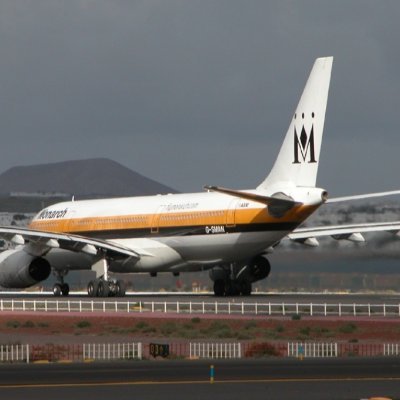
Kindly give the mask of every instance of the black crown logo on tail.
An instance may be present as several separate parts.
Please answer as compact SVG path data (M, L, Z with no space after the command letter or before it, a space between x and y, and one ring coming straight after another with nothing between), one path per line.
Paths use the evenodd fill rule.
M303 124L301 133L299 138L296 131L296 128L294 128L294 159L293 164L299 164L306 161L308 155L309 157L308 163L316 163L314 143L314 135L313 126L312 124L310 135L308 136L305 129Z

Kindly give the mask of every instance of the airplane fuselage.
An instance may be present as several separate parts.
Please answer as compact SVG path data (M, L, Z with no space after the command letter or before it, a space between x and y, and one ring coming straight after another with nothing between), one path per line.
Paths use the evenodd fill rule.
M60 203L53 205L38 213L31 223L30 228L48 232L67 233L111 241L133 249L140 249L141 259L134 262L111 262L110 270L124 272L181 271L205 269L218 264L246 260L273 245L294 229L317 208L320 204L300 205L296 206L282 217L278 218L270 215L268 206L252 201L212 192L187 194L175 194L138 197L76 201ZM82 268L86 268L85 257L81 257ZM61 251L52 251L52 258L56 257ZM70 254L71 258L76 259L77 254ZM56 260L52 260L52 265L57 265Z

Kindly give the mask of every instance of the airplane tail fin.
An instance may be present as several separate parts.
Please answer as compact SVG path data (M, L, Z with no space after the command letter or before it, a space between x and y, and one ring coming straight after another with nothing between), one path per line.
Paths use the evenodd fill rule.
M270 190L275 191L283 188L296 186L315 187L317 175L326 109L333 57L325 57L316 59L286 135L278 156L270 173L267 178L256 188L260 190Z

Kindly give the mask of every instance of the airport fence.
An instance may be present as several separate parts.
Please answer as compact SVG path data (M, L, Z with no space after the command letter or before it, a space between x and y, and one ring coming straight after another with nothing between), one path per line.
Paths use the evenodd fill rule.
M113 360L118 359L122 360L137 359L142 360L142 343L94 343L92 344L83 344L82 352L84 360Z
M319 342L308 342L296 343L287 343L287 357L306 358L337 357L355 357L359 356L364 357L392 356L396 355L400 355L400 353L396 353L392 350L397 348L400 352L400 346L395 344L369 343L349 343L342 342L338 343L334 342L323 343Z
M0 362L4 363L5 362L11 363L18 362L24 362L29 363L30 357L29 345L0 345Z
M299 358L304 357L311 358L315 358L338 357L338 343L326 343L320 342L306 343L308 342L296 343L290 342L287 346L287 357L295 357Z
M279 342L185 342L167 341L160 343L106 343L74 344L16 345L6 345L0 346L0 363L15 363L74 362L103 361L122 360L138 360L155 358L178 359L225 359L271 357L321 358L344 357L360 357L400 356L400 343L363 343Z
M21 362L25 363L36 362L77 362L101 360L106 361L115 360L142 359L142 343L100 343L95 344L66 344L58 345L54 344L36 345L4 345L0 346L0 363L16 363Z
M62 362L66 361L73 362L79 362L84 360L82 350L83 344L53 344L50 343L42 345L29 345L29 354L30 352L29 360L32 362Z
M190 352L189 357L192 359L223 359L242 358L242 343L203 343L190 343L189 350Z
M0 311L49 312L55 312L60 313L64 312L121 313L153 313L176 314L216 314L270 316L322 316L327 317L331 316L342 317L350 316L357 317L400 317L400 304L328 303L295 303L228 301L149 301L105 300L43 299L0 299Z
M400 356L400 344L396 343L391 343L389 344L384 344L384 355L387 356Z

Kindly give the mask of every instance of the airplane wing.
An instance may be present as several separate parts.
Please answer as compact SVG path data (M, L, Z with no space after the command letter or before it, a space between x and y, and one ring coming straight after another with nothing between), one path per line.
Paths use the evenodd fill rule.
M288 237L290 239L313 247L318 246L317 237L327 237L329 236L337 240L349 240L355 242L364 242L365 240L362 234L370 232L387 232L399 236L400 230L400 221L393 221L395 222L371 223L367 223L343 225L321 226L315 227L299 228L293 231Z
M0 227L0 236L18 245L22 245L28 242L40 246L45 251L55 248L59 248L84 253L95 256L102 253L107 257L114 259L117 258L127 258L140 259L141 255L136 251L116 243L98 239L94 239L72 234L56 233L34 230L28 228L16 227Z

